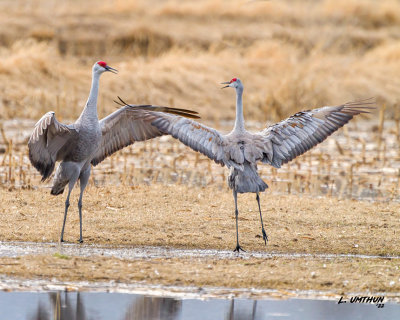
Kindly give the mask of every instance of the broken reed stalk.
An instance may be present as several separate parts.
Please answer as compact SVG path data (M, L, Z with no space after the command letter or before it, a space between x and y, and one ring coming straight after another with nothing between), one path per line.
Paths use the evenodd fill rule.
M395 134L397 141L397 146L398 156L400 159L400 105L397 105L395 109Z
M4 143L7 147L4 154L1 164L1 166L4 166L9 150L8 145L9 147L9 142L5 133L4 128L2 122L0 125L0 132L4 141Z
M400 182L400 170L399 168L397 177L397 181L396 183L393 191L392 198L393 199L399 194Z
M153 140L150 140L149 143L149 157L152 158L153 156Z
M340 155L344 155L344 151L337 139L335 139L335 143L338 151Z
M380 107L379 118L378 136L378 140L377 157L378 161L380 158L380 153L382 141L382 137L384 125L384 122L385 118L384 117L384 113L386 109L386 104L383 104L381 108Z
M123 161L123 169L121 175L121 181L122 185L126 186L127 180L127 155L124 151L122 155Z
M208 175L211 179L210 183L209 181L210 184L214 183L214 176L212 170L212 162L210 161L207 162L207 167Z
M153 183L157 183L158 182L159 174L160 176L160 172L161 171L158 170L154 171L154 176L153 174L152 181Z
M24 187L25 185L25 181L23 181L23 154L24 153L20 152L19 159L19 183L21 187Z
M160 139L156 139L156 144L155 149L156 147L156 153L158 154L160 151Z
M344 126L343 129L344 134L346 138L346 145L351 145L351 139L349 134L349 130L348 126Z
M293 178L294 180L293 188L295 192L297 192L299 195L301 191L301 178L299 174L295 173Z
M386 143L384 140L383 144L383 148L381 156L383 161L383 162L382 166L385 167L386 165L386 159L387 161L386 154Z
M362 138L360 138L362 145L362 163L365 164L366 164L366 141Z
M200 153L196 152L195 154L195 158L194 167L197 168L199 161L200 157Z
M125 186L126 182L126 181L128 177L127 166L127 153L123 153L123 159L124 163L123 170L123 177L124 181L123 182Z
M3 124L1 122L0 125L0 131L5 144L7 145L8 144L8 140L4 130Z
M354 164L351 164L349 168L348 184L349 186L349 197L352 198L353 190L353 168Z
M334 190L335 181L336 180L332 179L330 181L329 179L328 185L328 189L329 187L327 194L328 197L332 197L333 195L333 188Z
M297 170L301 170L301 164L299 160L299 158L297 158L293 161L295 162L295 166L297 167Z
M114 157L112 154L110 157L110 171L112 171L113 170L115 166L114 165Z
M130 166L128 177L129 177L129 184L133 184L134 177L135 171L135 166L133 162Z
M8 177L8 181L12 183L15 182L13 175L14 164L13 149L13 142L11 138L9 141L8 150L10 151L8 152L9 160L8 173L9 171Z
M324 154L320 153L318 155L318 161L317 174L319 178L320 176L322 171L323 171L322 169L324 160L323 159L323 155Z
M287 181L286 184L286 190L287 194L289 194L290 196L291 192L291 186L292 186L291 182Z

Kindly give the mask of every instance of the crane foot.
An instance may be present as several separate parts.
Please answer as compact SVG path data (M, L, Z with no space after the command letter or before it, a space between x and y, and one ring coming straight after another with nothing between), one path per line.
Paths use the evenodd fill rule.
M242 248L238 243L236 247L233 251L234 252L238 252L239 254L240 250L244 252L247 252L243 249Z
M79 243L83 243L83 239L79 239L78 241Z
M267 245L268 237L266 233L264 227L262 230L263 240L265 241L265 245Z

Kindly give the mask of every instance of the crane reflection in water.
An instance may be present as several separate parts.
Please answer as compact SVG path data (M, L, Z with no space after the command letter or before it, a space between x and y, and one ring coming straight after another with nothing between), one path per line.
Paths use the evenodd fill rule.
M102 305L102 310L105 307L102 299L88 300L79 292L48 292L48 304L40 298L37 308L34 313L29 316L26 320L80 320L99 319L98 316L102 316L99 306ZM159 319L168 320L174 320L183 319L183 300L165 297L159 297L132 295L132 300L124 304L126 310L118 310L119 317L115 313L112 319L131 320L137 319L146 320L155 320ZM229 301L229 305L225 304L223 308L226 309L224 319L229 320L254 320L256 315L257 301L253 300L251 311L247 308L241 308L233 299ZM112 299L108 299L107 307L110 314L117 307L119 298L115 296L116 300ZM205 313L207 309L202 309Z

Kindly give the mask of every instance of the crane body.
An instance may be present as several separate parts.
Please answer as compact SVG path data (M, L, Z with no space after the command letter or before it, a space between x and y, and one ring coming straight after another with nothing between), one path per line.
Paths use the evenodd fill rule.
M239 246L237 193L255 193L260 215L262 236L266 245L268 238L263 224L259 193L264 191L269 187L260 177L257 171L257 163L269 164L277 168L305 152L324 140L331 134L347 123L356 115L369 112L372 103L369 99L361 101L352 102L337 106L330 106L299 112L292 116L259 132L253 133L246 130L243 114L242 96L244 87L240 79L234 78L222 88L233 87L236 91L236 118L233 130L225 136L215 129L190 119L172 117L167 114L163 114L152 122L153 126L157 127L160 131L171 135L192 149L201 153L223 166L227 166L230 170L228 178L228 184L233 193L235 207L236 229L236 246L234 251L244 250Z
M99 121L97 110L97 101L99 89L99 81L101 74L107 71L115 73L118 71L108 66L103 60L95 63L92 69L92 81L90 93L86 104L80 116L74 124L66 125L61 123L55 118L55 113L51 111L45 114L36 124L28 143L30 161L40 173L44 182L53 173L56 161L61 161L54 176L51 191L52 196L62 194L68 184L68 192L65 204L64 216L60 242L63 242L64 232L68 209L70 205L70 194L77 181L80 180L80 192L78 204L80 223L80 235L79 242L83 242L82 231L82 200L84 191L88 183L91 171L91 167L96 165L115 152L137 141L142 141L164 135L147 120L155 118L160 114L167 112L177 117L183 117L199 118L194 111L189 110L148 105L139 105L122 107L105 118Z

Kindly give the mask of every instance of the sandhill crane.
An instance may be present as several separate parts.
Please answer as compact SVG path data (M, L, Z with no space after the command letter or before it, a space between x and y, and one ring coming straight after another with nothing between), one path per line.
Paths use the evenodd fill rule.
M82 235L82 201L83 193L87 185L91 169L91 164L95 166L111 154L137 141L142 141L163 135L161 131L150 124L149 120L159 113L166 112L180 116L199 118L194 111L148 105L140 105L121 108L99 121L97 111L97 101L99 86L99 79L102 73L107 71L117 73L117 70L110 67L103 60L95 63L92 69L92 83L90 93L84 109L76 122L69 125L58 122L53 111L47 113L37 122L28 142L29 152L29 158L34 167L40 172L43 181L49 178L54 169L56 161L62 161L55 172L51 194L56 195L62 194L67 184L69 188L65 204L64 217L60 240L62 242L71 192L78 179L80 180L80 194L78 204L80 223L80 237L79 242L83 242Z
M234 77L231 81L222 83L227 85L222 88L232 87L236 89L236 121L233 129L229 134L224 135L214 129L192 120L181 118L174 118L166 114L153 121L152 125L156 127L161 131L169 134L191 148L202 153L219 164L227 166L230 170L228 185L233 191L235 207L236 229L236 247L234 251L244 251L239 244L237 193L256 193L256 198L260 215L262 236L266 245L268 238L264 228L261 211L259 193L264 191L269 186L258 176L257 167L258 162L269 164L277 168L305 152L324 140L335 131L344 125L356 115L368 112L372 103L369 99L362 101L352 102L337 106L329 106L297 113L285 120L266 128L260 132L254 133L248 132L245 128L242 99L243 89L242 81Z

